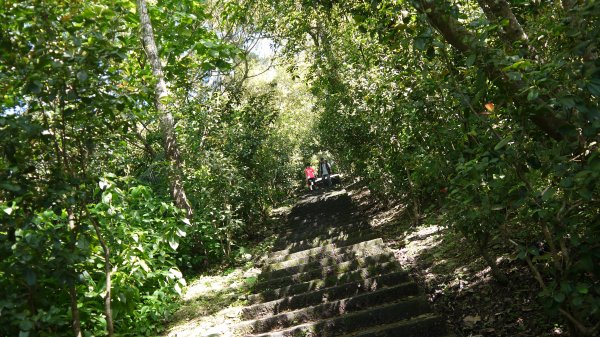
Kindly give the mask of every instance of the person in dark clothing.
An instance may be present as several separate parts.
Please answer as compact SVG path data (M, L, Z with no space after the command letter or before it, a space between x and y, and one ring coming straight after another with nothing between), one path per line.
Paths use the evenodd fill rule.
M332 171L331 166L322 156L320 159L318 171L318 175L322 178L324 186L328 186L328 187L332 185L331 177Z

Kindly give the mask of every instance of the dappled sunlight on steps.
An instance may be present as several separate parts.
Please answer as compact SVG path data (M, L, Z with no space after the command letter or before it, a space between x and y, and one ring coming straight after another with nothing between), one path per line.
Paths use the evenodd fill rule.
M360 215L344 190L309 195L299 201L289 214L287 223L282 226L279 238L274 246L275 250L266 256L263 270L247 299L248 305L240 310L239 317L242 321L230 327L220 336L348 336L448 336L444 319L433 313L425 297L419 291L417 286L395 260L393 255L369 227L368 222Z

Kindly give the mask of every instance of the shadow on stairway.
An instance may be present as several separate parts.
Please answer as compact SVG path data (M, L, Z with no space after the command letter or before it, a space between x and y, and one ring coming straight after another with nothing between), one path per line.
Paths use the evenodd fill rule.
M408 336L448 336L444 318L433 313L426 299L415 284L395 260L393 255L371 229L367 220L352 203L351 199L344 190L333 190L307 195L301 198L290 212L271 253L267 255L265 265L248 298L248 305L241 310L241 322L231 328L233 335L258 336Z

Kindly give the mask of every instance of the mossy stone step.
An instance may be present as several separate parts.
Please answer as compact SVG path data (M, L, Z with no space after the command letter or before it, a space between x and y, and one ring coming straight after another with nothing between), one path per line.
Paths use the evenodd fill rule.
M401 268L394 256L372 230L364 218L352 204L349 196L342 191L308 196L299 202L292 210L274 246L275 250L265 258L263 271L252 290L260 293L247 296L249 306L241 309L241 317L244 321L235 325L231 331L237 334L243 333L266 337L300 336L323 337L343 336L348 337L405 336L410 337L437 336L447 336L444 319L433 314L427 300L420 294L417 286Z
M242 309L241 317L245 320L256 319L269 315L277 315L287 311L297 310L301 308L319 305L321 303L335 301L360 295L379 291L383 289L394 289L383 296L391 297L383 299L388 302L393 295L396 299L418 294L418 287L415 282L408 281L401 284L399 278L391 282L378 282L373 279L367 279L371 282L355 282L309 292L268 302L252 305Z
M380 325L385 325L401 321L404 323L404 327L407 334L400 333L394 336L442 336L445 332L445 326L439 327L439 321L444 322L440 318L433 315L422 316L430 310L426 302L419 303L408 301L401 301L399 302L389 303L379 306L327 319L302 324L282 330L260 334L246 335L248 337L293 337L297 336L328 337L339 336L367 329L372 329Z
M287 268L264 272L259 275L259 282L262 280L267 280L289 276L301 273L313 272L315 270L325 271L329 268L334 268L338 270L352 270L365 267L370 265L394 261L394 255L390 252L383 252L380 254L357 258L356 257L343 260L339 259L329 260L333 263L323 264L328 260L326 259L301 265L292 266Z
M346 246L377 238L379 237L378 234L372 231L363 231L351 236L343 238L337 239L333 239L325 240L322 245L316 247L311 244L303 244L270 253L269 258L288 255L294 253L312 249L331 246L333 247Z
M289 260L271 264L264 268L264 272L268 272L283 269L292 268L304 265L312 264L314 265L318 264L324 266L343 262L355 258L362 258L373 255L379 255L387 252L387 249L381 245L374 244L366 246L359 250L354 251L350 251L337 255L335 251L329 256L324 257L320 256L314 256L302 257L297 259Z
M316 269L305 273L301 273L274 279L259 281L253 288L254 292L258 292L271 288L278 288L289 285L296 284L318 279L325 284L337 284L359 277L365 278L386 273L400 269L400 265L395 261L378 264L370 265L360 269L351 269L337 268L337 266L326 268L322 270ZM351 268L349 265L347 268Z
M357 289L364 288L368 289L380 286L384 287L405 282L409 279L408 273L404 271L397 271L363 279L359 277L343 283L337 283L329 284L325 283L320 280L316 280L288 286L276 289L270 289L258 294L249 295L247 299L249 304L254 304L272 301L282 298L315 291L332 289L338 286L342 287L346 286Z
M359 239L357 243L345 242L343 245L339 243L326 245L322 247L314 248L292 253L287 253L284 251L275 252L269 255L266 262L270 264L290 260L313 256L322 258L324 257L344 254L350 252L363 250L366 246L376 245L382 248L383 244L383 240L380 238L372 238L367 240Z
M301 240L279 248L290 253L322 246L335 243L342 244L345 242L352 241L358 238L373 238L377 237L373 230L369 229L368 229L342 234L335 236L319 238L315 238L311 240Z
M333 213L354 208L350 196L344 191L335 191L326 195L309 195L299 200L290 212L290 217L303 216L307 214L313 214L323 212Z
M281 244L310 239L321 236L327 237L328 236L334 236L346 232L353 232L359 230L372 228L367 222L361 221L359 222L349 222L343 225L337 226L331 226L330 224L317 226L313 228L304 226L301 224L295 225L294 229L278 233L278 238L273 246L277 247Z
M395 293L396 287L391 288L386 288L370 293L358 295L352 298L329 302L318 305L276 315L256 320L243 322L235 326L233 330L242 331L246 333L261 333L279 329L285 329L290 327L308 322L344 316L354 312L377 310L381 311L381 307L393 302L393 311L394 310L400 311L403 316L393 315L399 319L407 318L428 312L430 308L425 298L419 297L411 297L398 301ZM388 311L392 309L387 308L383 315L392 315Z
M380 325L372 328L344 335L339 337L396 337L400 336L405 337L454 337L447 334L447 329L443 318L432 313L428 313L419 316L389 324Z

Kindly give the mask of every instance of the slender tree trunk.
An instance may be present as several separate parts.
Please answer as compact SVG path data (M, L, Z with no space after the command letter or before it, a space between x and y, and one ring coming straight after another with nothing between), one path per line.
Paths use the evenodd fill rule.
M105 317L107 324L107 336L114 336L114 328L112 315L111 300L111 274L110 255L110 251L103 238L100 231L99 225L95 219L91 219L93 226L104 253L105 277L106 286L105 305Z
M578 4L578 1L576 0L561 0L561 3L564 10L571 10L574 6Z
M416 194L412 180L410 176L410 171L405 166L405 171L407 176L407 180L409 185L410 192L413 205L413 215L414 219L413 222L413 226L417 227L420 223L420 210L418 198Z
M506 0L477 0L480 6L490 21L497 21L508 20L508 24L503 29L506 36L511 43L519 41L528 42L528 36L524 31Z
M73 284L68 287L70 297L70 301L72 318L72 326L75 337L82 337L82 332L81 328L80 315L78 307L78 302L76 286L76 282L77 281L73 280ZM75 254L76 247L75 243L77 240L77 225L73 208L67 208L68 220L68 224L71 236L71 240L70 249L72 254ZM71 271L75 274L74 266L68 266L74 270Z
M141 36L146 54L151 65L152 71L156 81L154 103L157 110L161 117L160 120L161 129L164 137L164 148L166 157L169 162L171 193L177 207L185 210L187 216L190 221L193 215L193 210L184 190L180 154L176 138L174 117L165 105L164 99L168 97L168 91L164 77L162 66L157 47L155 41L152 27L145 0L137 0L137 8L141 25Z
M75 337L82 337L82 332L81 327L79 310L77 304L77 294L76 290L75 285L71 285L69 288L70 302L72 318L72 324L73 332Z

